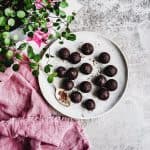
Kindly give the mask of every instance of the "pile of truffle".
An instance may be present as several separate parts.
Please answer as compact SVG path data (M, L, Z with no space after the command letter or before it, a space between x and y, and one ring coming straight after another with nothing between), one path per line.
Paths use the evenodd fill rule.
M70 98L73 103L80 103L82 100L82 95L81 93L89 93L92 89L92 81L94 85L98 87L96 92L96 95L99 99L104 101L108 99L110 95L110 91L114 91L117 89L118 85L117 81L113 79L111 79L107 80L105 76L110 77L112 77L116 75L117 73L117 69L115 66L111 65L107 65L98 76L94 77L91 82L87 81L82 81L79 86L79 88L80 92L78 91L72 91L70 95ZM91 74L93 69L93 67L88 63L84 63L78 68L80 69L71 67L67 71L66 68L61 66L56 69L57 73L58 73L58 77L63 78L62 87L64 90L69 91L73 89L74 85L74 84L73 80L77 79L79 71L85 75ZM79 52L75 52L71 53L70 52L67 48L61 48L58 53L58 56L62 59L68 61L72 64L78 64L81 60L81 56ZM89 43L86 43L81 46L80 51L85 55L90 55L93 53L94 49L93 45ZM102 52L98 57L97 61L100 63L105 64L109 63L111 58L110 59L110 55L106 52ZM95 109L95 101L92 99L86 99L82 104L83 107L90 111Z

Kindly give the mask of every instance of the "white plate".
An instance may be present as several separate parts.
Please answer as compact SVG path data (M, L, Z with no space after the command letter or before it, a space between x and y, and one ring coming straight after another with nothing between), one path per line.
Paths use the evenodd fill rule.
M108 52L111 56L111 60L109 64L115 65L118 69L118 73L117 74L114 78L118 81L118 88L115 92L111 92L110 94L110 98L106 101L102 101L97 98L97 97L92 95L92 92L84 94L83 95L83 101L89 98L93 98L95 100L96 104L96 109L93 111L88 111L85 109L81 107L81 102L80 104L76 104L72 103L70 107L66 107L62 105L56 100L55 95L55 88L53 87L60 87L60 85L61 79L59 78L55 79L54 83L50 84L47 81L47 77L45 73L44 74L43 69L39 69L39 84L43 95L49 104L54 108L63 114L70 117L78 119L86 119L95 118L101 115L111 109L120 99L123 94L126 87L128 77L128 73L127 64L123 55L120 50L114 43L107 39L103 37L102 37L100 33L88 32L77 32L76 34L77 36L77 40L73 42L69 41L64 41L64 44L62 45L59 44L58 41L54 42L45 54L50 53L53 57L48 60L44 55L41 61L41 66L43 67L48 61L51 65L52 63L55 69L59 66L63 66L67 68L72 67L79 67L83 62L87 62L93 65L93 71L91 75L84 75L81 73L79 73L79 77L74 81L75 85L78 85L81 81L90 80L93 76L97 75L98 70L108 65L108 64L104 65L97 62L93 62L93 58L98 55L102 52ZM58 50L63 47L67 47L71 52L78 51L79 47L85 42L89 42L93 44L94 46L94 52L92 55L86 56L81 53L82 59L82 60L79 64L75 65L73 65L66 61L64 61L57 57L56 54ZM93 85L93 92L96 88L97 87Z

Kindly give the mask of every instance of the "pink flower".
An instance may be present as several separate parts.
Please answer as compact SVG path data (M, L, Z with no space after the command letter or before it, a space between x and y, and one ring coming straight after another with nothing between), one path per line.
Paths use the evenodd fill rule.
M42 43L45 43L46 45L46 41L47 41L49 36L52 32L52 22L48 22L47 24L48 32L46 33L42 31L39 29L34 32L33 37L29 37L28 36L27 41L33 41L40 47Z
M42 0L36 0L35 3L36 9L40 9L43 8Z
M27 41L33 41L40 47L42 43L46 43L47 39L48 41L49 33L45 33L39 30L37 30L36 32L35 30L33 37L32 38L30 37L27 38Z
M40 9L44 7L44 5L43 0L35 0L35 3L36 9ZM49 0L47 1L53 5L60 0Z

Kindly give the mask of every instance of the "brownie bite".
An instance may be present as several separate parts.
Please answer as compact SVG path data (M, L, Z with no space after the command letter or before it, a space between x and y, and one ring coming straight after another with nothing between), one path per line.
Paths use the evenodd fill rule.
M80 49L83 54L86 55L91 55L92 54L94 50L94 46L90 43L84 43L81 47Z
M91 83L87 81L83 81L80 85L80 90L84 93L89 93L90 92L92 88L92 84Z
M114 66L112 65L108 65L108 66L104 68L103 73L109 77L112 77L116 75L118 71L118 69Z
M70 55L70 52L68 48L61 48L58 53L58 55L61 59L66 60L68 60Z

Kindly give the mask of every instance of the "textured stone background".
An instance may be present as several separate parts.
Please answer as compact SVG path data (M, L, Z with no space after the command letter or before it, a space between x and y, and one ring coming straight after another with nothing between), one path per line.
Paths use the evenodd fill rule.
M99 32L103 35L117 43L122 50L126 54L128 62L129 72L129 78L128 87L126 92L121 102L116 106L108 113L98 119L94 119L89 121L81 121L89 138L92 146L92 150L149 150L150 144L150 49L143 46L142 39L142 35L148 33L141 33L145 27L150 29L150 0L83 0L78 2L83 3L83 8L79 12L75 21L71 28L75 31L81 31L86 30Z

